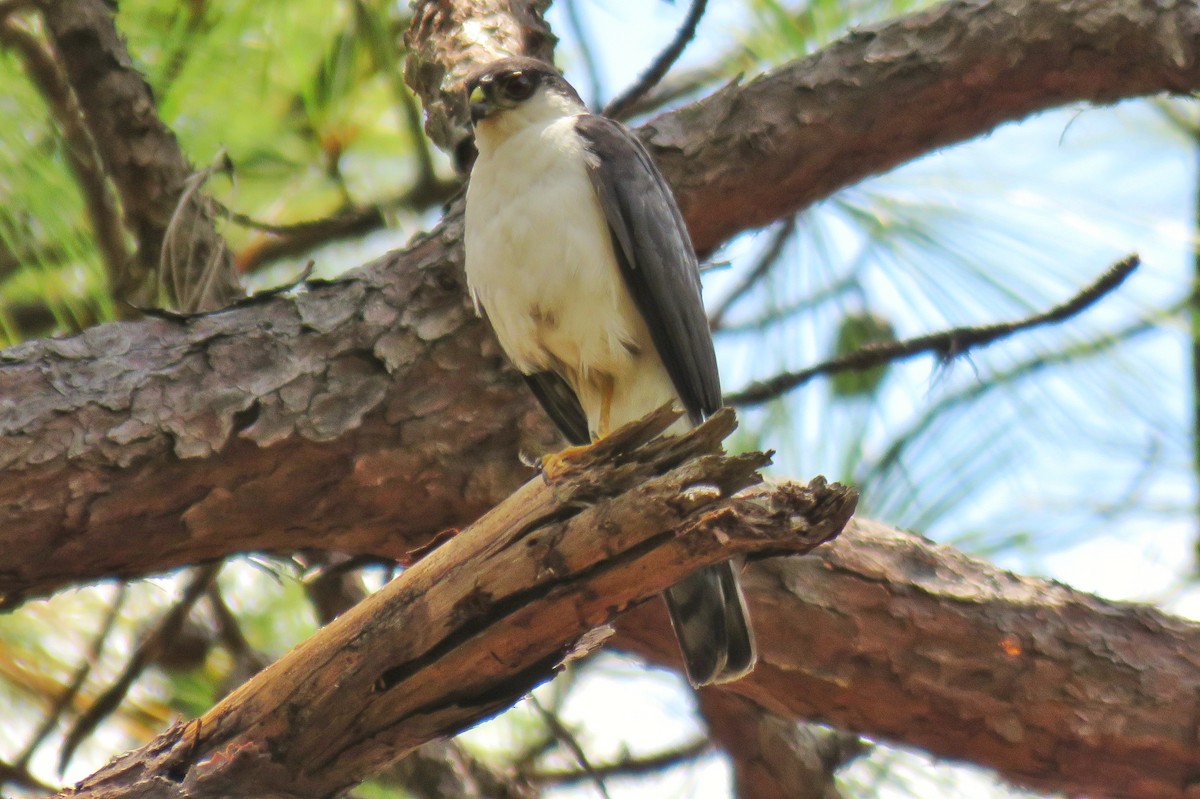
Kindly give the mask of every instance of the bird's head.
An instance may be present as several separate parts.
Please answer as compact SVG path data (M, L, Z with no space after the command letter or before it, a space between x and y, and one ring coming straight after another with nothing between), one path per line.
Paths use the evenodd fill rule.
M501 128L511 131L538 121L576 115L586 110L578 94L553 66L535 59L515 57L492 62L474 71L465 82L472 124L478 133L499 132Z

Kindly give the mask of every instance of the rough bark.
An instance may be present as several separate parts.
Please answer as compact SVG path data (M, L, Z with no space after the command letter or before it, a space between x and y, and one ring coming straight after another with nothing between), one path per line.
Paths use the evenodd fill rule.
M552 436L505 369L488 333L466 313L461 286L460 219L454 211L431 237L334 285L178 325L157 320L136 328L100 327L69 341L29 345L7 352L0 364L0 463L10 471L0 490L10 521L0 531L0 546L18 555L0 573L0 594L9 600L108 575L129 576L246 548L292 548L334 541L352 551L398 556L441 528L465 524L512 490L528 474L512 467L525 432L544 443ZM679 191L694 238L706 247L747 224L747 211L777 216L876 169L938 145L944 128L960 139L983 132L1003 119L1068 100L1200 87L1192 51L1199 12L1193 5L1055 3L998 0L981 4L949 3L838 42L817 54L655 121L647 133ZM410 71L428 106L441 109L455 80L424 64L466 45L451 37L463 29L504 32L488 53L549 41L532 16L509 25L487 4L448 4L461 16L467 6L487 8L485 18L444 17L441 3L418 5ZM1002 63L1038 72L1037 55L1060 44L1078 52L1046 80L1028 80L1017 104ZM1026 26L1040 43L1044 25L1066 36L1006 59L982 46L1016 45ZM947 117L929 113L930 102L892 106L916 91L977 110ZM1143 43L1141 51L1082 47L1087 32ZM709 181L740 197L738 204L714 200ZM947 30L992 30L985 43ZM818 108L826 121L814 139L810 121ZM1174 57L1150 58L1165 51L1161 40L1175 42ZM453 125L431 125L431 133L444 138ZM770 202L753 199L761 191L772 191Z
M474 66L508 56L522 55L552 61L555 38L542 16L550 0L515 2L508 0L423 0L413 3L413 18L405 38L410 51L405 68L405 80L423 100L426 113L425 129L432 140L447 152L459 155L468 138L466 98L461 89L463 81ZM471 161L468 157L459 161L465 165Z
M331 548L400 559L441 530L467 524L512 491L531 473L518 464L520 447L544 448L553 439L518 377L506 370L500 350L469 309L461 282L461 218L453 214L435 235L335 283L312 285L296 296L275 296L214 315L97 326L74 338L30 342L0 353L0 502L5 518L0 528L0 593L8 603L77 582L144 574L239 551Z
M755 470L768 461L761 453L728 457L720 454L720 441L733 429L732 412L721 413L684 437L647 441L679 416L661 412L644 423L621 429L567 474L550 481L537 477L474 524L240 688L195 722L179 724L142 749L122 757L79 785L71 796L118 797L330 796L355 784L390 761L432 739L452 734L513 704L565 662L603 643L609 622L624 608L649 598L694 569L738 553L804 552L837 534L854 508L854 492L818 481L809 489L795 489L781 505L732 503L732 494L758 479Z
M979 136L1001 124L1073 102L1110 103L1123 98L1167 92L1188 94L1200 87L1200 5L1152 0L951 0L926 10L856 30L829 46L738 87L727 88L694 105L651 121L639 131L678 193L699 250L711 249L740 231L759 227L781 216L781 211L801 209L841 188L947 145ZM694 131L707 132L701 143Z
M136 68L112 21L116 8L102 0L48 0L39 4L49 36L71 88L78 100L95 146L119 191L126 221L138 240L137 269L130 268L121 283L113 287L119 298L150 305L156 297L146 293L145 280L164 271L175 273L170 280L175 300L187 311L221 308L242 294L228 249L213 225L212 210L203 195L194 190L194 171L169 128L159 118L150 88Z
M1146 606L1109 602L1056 584L1013 575L913 535L856 518L838 539L805 558L782 558L756 563L743 578L760 644L760 664L751 677L730 688L780 716L829 722L840 728L917 746L939 756L987 765L1014 783L1042 790L1094 797L1194 798L1200 790L1200 627ZM677 666L677 654L660 642L670 627L663 609L648 604L623 619L613 643L664 664Z

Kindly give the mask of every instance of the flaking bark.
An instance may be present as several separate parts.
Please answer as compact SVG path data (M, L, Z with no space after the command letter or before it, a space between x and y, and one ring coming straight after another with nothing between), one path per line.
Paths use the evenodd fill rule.
M908 533L856 518L839 538L805 558L778 558L754 564L743 577L760 643L760 664L752 676L731 689L782 716L826 722L875 737L908 743L940 756L989 766L1013 783L1070 796L1193 799L1200 788L1200 627L1147 606L1106 601L1059 584L1014 575ZM614 644L676 668L677 654L659 643L670 627L662 608L647 604L622 620Z
M678 417L662 411L644 422L621 430L597 448L593 458L551 482L538 476L478 521L243 686L195 722L178 725L150 744L122 757L77 787L74 796L113 797L327 796L351 786L394 759L429 740L455 733L512 705L531 688L550 677L563 660L579 656L603 642L605 625L626 607L649 598L694 569L740 553L804 552L835 535L854 509L854 492L817 481L786 507L759 506L740 522L730 500L734 493L757 480L756 470L769 460L759 453L729 457L720 454L720 441L733 429L732 412L722 412L685 437L645 442ZM792 527L777 524L779 514L798 520Z

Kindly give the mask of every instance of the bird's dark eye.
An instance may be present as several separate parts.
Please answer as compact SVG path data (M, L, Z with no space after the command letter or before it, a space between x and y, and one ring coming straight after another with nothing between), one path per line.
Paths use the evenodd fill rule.
M518 101L524 100L531 96L537 85L536 76L526 72L517 71L512 73L505 77L502 84L505 95L510 99Z

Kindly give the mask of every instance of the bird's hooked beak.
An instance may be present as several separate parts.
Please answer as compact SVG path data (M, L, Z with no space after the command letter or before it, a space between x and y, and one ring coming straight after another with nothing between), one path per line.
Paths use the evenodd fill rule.
M473 126L477 124L489 114L492 109L492 105L489 98L491 85L490 81L485 79L479 82L471 91L468 100L470 118Z

